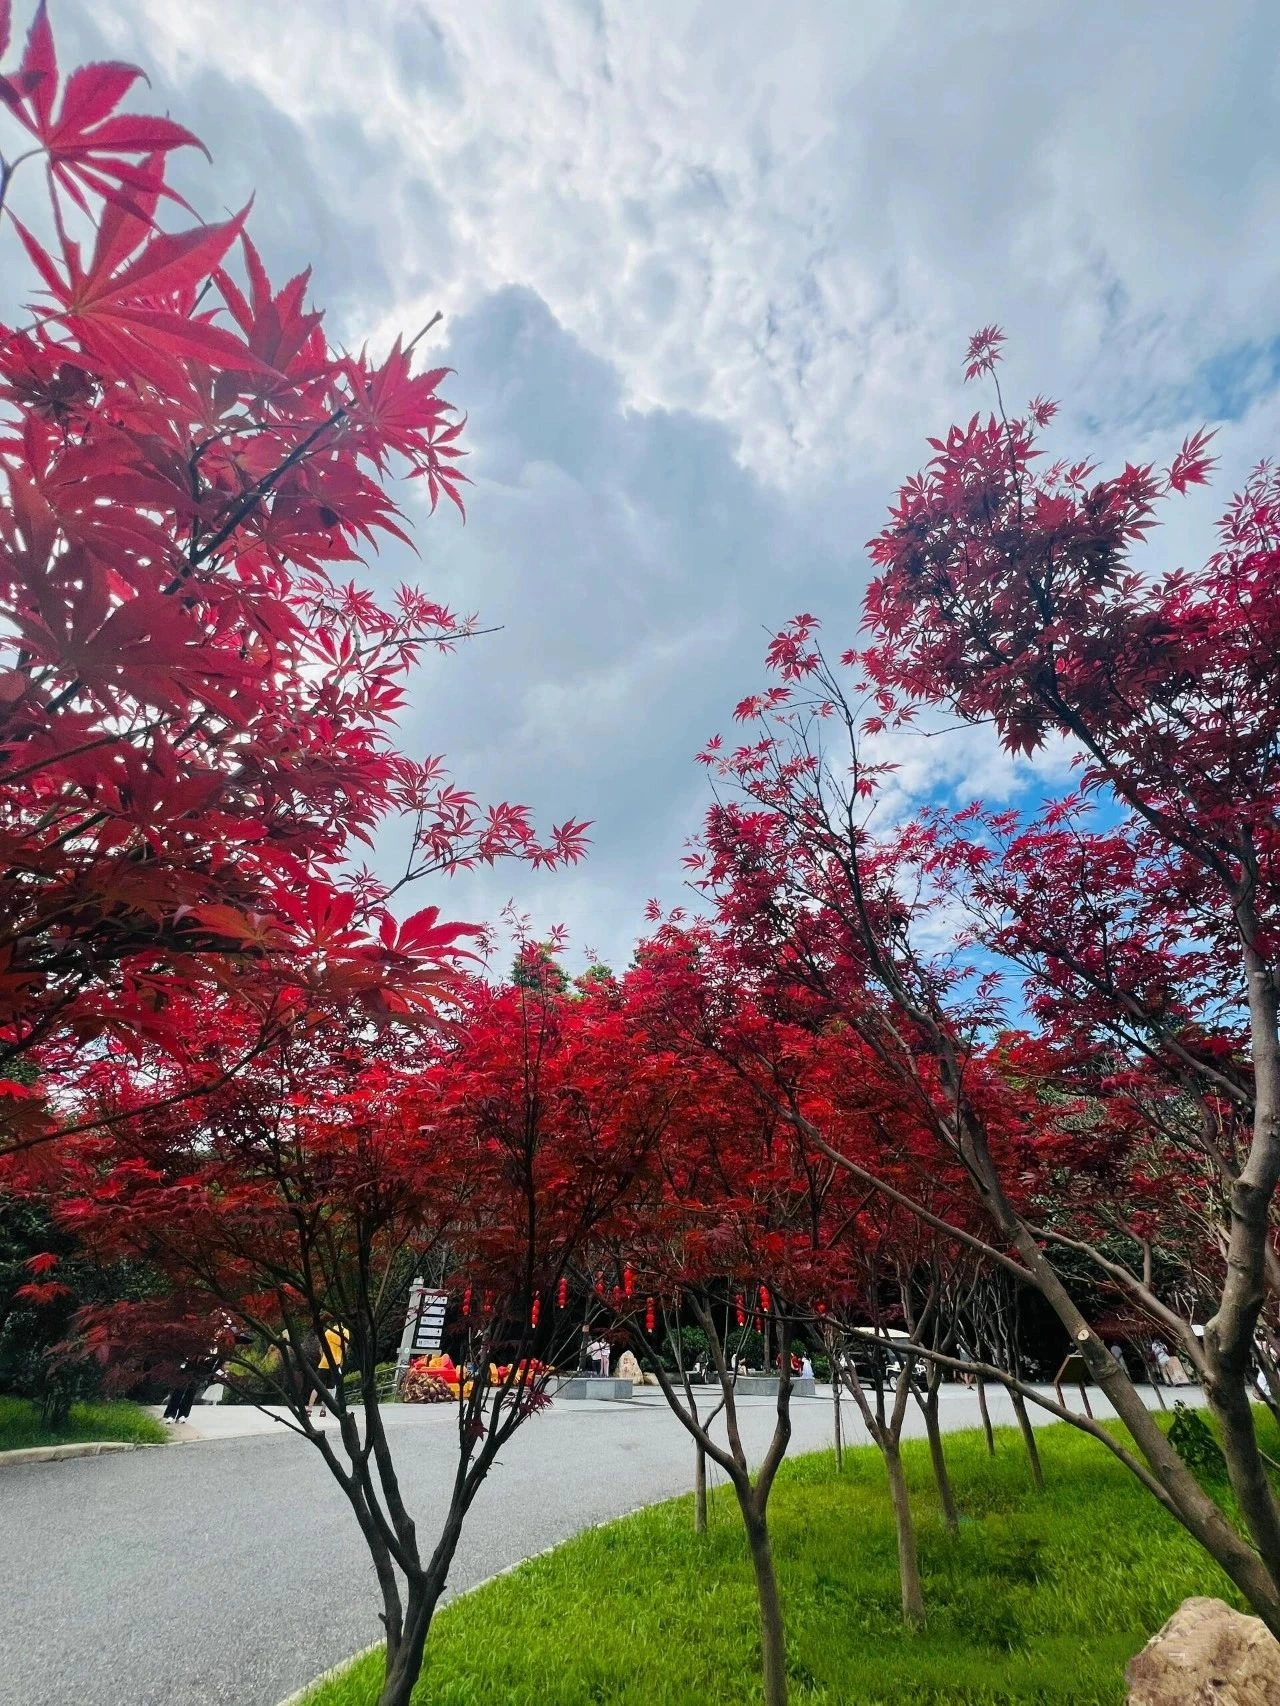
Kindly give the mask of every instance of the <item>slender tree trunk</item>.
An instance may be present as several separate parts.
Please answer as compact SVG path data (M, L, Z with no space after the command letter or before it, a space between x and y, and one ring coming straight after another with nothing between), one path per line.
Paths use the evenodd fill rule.
M765 1514L756 1508L756 1500L748 1493L745 1499L740 1496L757 1590L760 1621L764 1706L786 1706L788 1694L785 1649L785 1636L781 1602Z
M1273 1580L1280 1581L1280 1516L1265 1466L1258 1450L1253 1414L1245 1377L1210 1380L1207 1384L1210 1404L1222 1430L1224 1452L1234 1494Z
M925 1620L925 1609L919 1569L917 1543L908 1490L899 1447L896 1441L886 1441L882 1447L888 1477L895 1522L904 1621L912 1628L921 1628Z
M383 1686L378 1698L378 1706L410 1706L411 1697L421 1671L426 1640L441 1589L426 1582L410 1583L406 1599L404 1622L400 1638L393 1647L389 1641Z
M1149 1382L1157 1398L1161 1410L1167 1410L1168 1406L1164 1398L1159 1372L1144 1355L1142 1359L1144 1370L1148 1376Z
M836 1467L838 1475L843 1469L843 1441L841 1399L841 1382L838 1371L833 1365L834 1442Z
M1265 1558L1243 1538L1182 1462L1145 1407L1135 1387L1086 1320L1031 1233L1006 1204L1017 1254L1035 1275L1038 1287L1067 1329L1093 1377L1129 1431L1163 1491L1173 1514L1225 1571L1273 1633L1280 1634L1280 1587Z
M1044 1477L1034 1429L1031 1423L1023 1395L1017 1391L1011 1391L1011 1398L1023 1440L1034 1486L1041 1493L1044 1489Z
M708 1525L707 1486L707 1462L705 1449L700 1442L695 1444L694 1521L695 1533L706 1533Z
M959 1518L946 1460L938 1413L938 1393L936 1389L927 1394L922 1406L933 1469L945 1525L950 1533L958 1532Z
M1280 1582L1280 1512L1259 1453L1249 1396L1249 1373L1255 1330L1266 1296L1270 1206L1280 1179L1280 1018L1276 973L1258 946L1260 934L1255 909L1253 877L1234 899L1248 993L1254 1090L1254 1124L1248 1157L1229 1194L1230 1226L1225 1277L1217 1311L1205 1328L1206 1395L1223 1431L1223 1447L1233 1491L1274 1589ZM1244 847L1246 870L1254 863L1251 838ZM1280 1623L1263 1611L1274 1632Z
M989 1456L996 1456L996 1446L987 1398L985 1381L980 1376L977 1380L977 1393L982 1426Z

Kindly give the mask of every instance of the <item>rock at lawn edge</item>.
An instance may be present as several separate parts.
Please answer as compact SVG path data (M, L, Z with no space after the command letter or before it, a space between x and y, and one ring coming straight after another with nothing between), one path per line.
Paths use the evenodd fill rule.
M1187 1599L1127 1667L1128 1706L1280 1706L1280 1645L1260 1619L1239 1613L1218 1599L1199 1597Z

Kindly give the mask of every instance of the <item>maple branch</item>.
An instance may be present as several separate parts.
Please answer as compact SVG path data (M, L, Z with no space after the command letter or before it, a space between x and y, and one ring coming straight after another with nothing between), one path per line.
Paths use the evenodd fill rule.
M13 214L6 204L7 193L13 177L18 167L28 160L38 157L44 152L43 147L36 147L28 150L10 161L0 155L0 216L7 212L12 220Z
M184 575L189 573L212 556L237 530L292 467L296 466L319 439L348 416L350 404L339 408L312 430L282 461L246 493L217 532L197 550L192 549ZM165 590L172 592L178 590L183 583L181 576Z
M444 319L443 311L437 310L428 321L409 341L404 347L405 356L410 354L420 340Z
M264 1032L255 1045L230 1067L217 1075L213 1080L171 1093L150 1103L93 1118L68 1127L54 1127L47 1131L0 1145L0 1157L6 1157L38 1147L47 1143L82 1135L90 1131L106 1129L214 1093L230 1082L249 1064L277 1041L287 1030L287 1024L282 1023L278 1029Z

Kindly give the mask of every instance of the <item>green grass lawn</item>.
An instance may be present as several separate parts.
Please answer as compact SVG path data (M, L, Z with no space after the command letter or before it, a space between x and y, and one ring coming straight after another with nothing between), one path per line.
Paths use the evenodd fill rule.
M1038 1433L1048 1484L1044 1496L1031 1492L1018 1435L1002 1431L992 1460L979 1433L950 1435L946 1443L964 1519L957 1537L941 1526L923 1442L904 1448L918 1516L929 1625L914 1636L902 1628L892 1524L881 1462L872 1448L847 1453L842 1477L827 1453L786 1464L774 1491L770 1518L785 1608L793 1702L813 1706L1005 1706L1014 1703L1120 1703L1125 1663L1186 1596L1207 1593L1240 1603L1226 1578L1102 1448L1063 1424ZM755 1601L739 1518L729 1491L715 1493L710 1532L693 1534L690 1498L661 1505L575 1539L445 1608L433 1628L415 1706L735 1706L760 1698ZM382 1660L380 1651L309 1697L308 1706L369 1706L376 1698Z
M20 1398L0 1397L0 1451L74 1442L101 1441L122 1441L134 1443L163 1443L168 1437L163 1426L137 1406L126 1402L108 1402L73 1405L65 1426L51 1431L41 1425L38 1405Z

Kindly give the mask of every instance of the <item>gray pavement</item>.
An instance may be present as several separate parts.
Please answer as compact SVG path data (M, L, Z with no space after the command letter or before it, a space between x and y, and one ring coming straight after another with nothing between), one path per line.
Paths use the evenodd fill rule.
M318 1673L379 1637L376 1584L349 1508L314 1449L269 1418L225 1408L193 1411L192 1430L210 1437L119 1455L0 1468L0 1546L5 1582L0 1632L0 1706L272 1706ZM454 1594L588 1526L689 1488L693 1445L655 1392L622 1403L559 1401L520 1430L505 1450L468 1518L449 1586ZM447 1407L392 1406L387 1411L405 1493L425 1538L442 1503L454 1458L453 1415ZM794 1405L794 1453L828 1447L832 1436L832 1402L820 1396ZM762 1451L773 1422L769 1400L743 1400L741 1407L748 1449ZM943 1391L944 1424L949 1430L978 1424L976 1396L956 1386ZM1013 1420L1007 1399L993 1391L989 1398L996 1422ZM845 1404L846 1433L855 1444L862 1434Z

